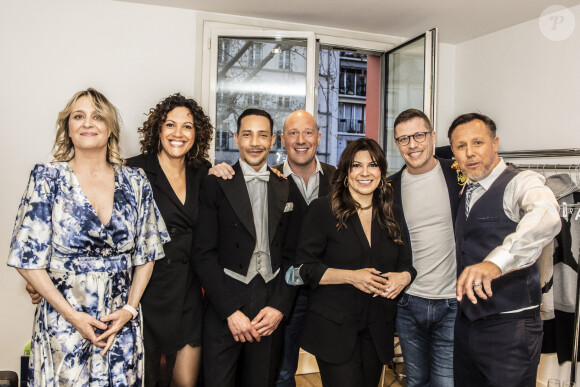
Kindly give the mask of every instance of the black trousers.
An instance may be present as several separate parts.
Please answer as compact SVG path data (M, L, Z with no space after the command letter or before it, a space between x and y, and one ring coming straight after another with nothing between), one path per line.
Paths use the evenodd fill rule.
M539 309L518 314L520 317L505 315L497 315L474 321L470 321L459 311L455 325L454 364L455 387L480 387L504 386L517 387L535 387L543 334L542 329L542 321L539 315Z
M383 365L380 361L368 329L365 329L358 334L357 340L351 357L347 362L340 364L335 364L326 362L318 358L316 358L320 372L322 383L324 387L376 387L379 383Z
M211 299L207 306L204 324L204 334L202 348L204 377L205 387L266 387L274 385L278 374L283 344L283 331L280 325L271 336L263 337L260 342L246 343L236 342L233 337L226 321L220 318L211 304ZM247 285L236 280L237 296L247 301L241 311L251 320L266 306L271 290L271 286L263 281L262 277L258 275Z

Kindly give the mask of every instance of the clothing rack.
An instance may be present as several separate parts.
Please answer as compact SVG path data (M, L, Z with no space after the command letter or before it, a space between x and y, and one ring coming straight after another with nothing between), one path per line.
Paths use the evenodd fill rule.
M533 158L556 157L575 157L580 156L580 148L566 148L562 149L538 150L525 150L509 151L499 152L499 156L506 158Z
M575 382L576 378L576 366L578 359L578 355L580 324L580 274L579 272L577 283L574 328L574 336L573 349L571 361L570 382ZM562 149L558 150L536 151L527 151L509 152L509 156L505 153L499 153L503 157L511 157L509 158L519 157L523 158L530 157L553 157L580 156L580 149ZM513 164L516 168L525 169L558 170L563 170L580 172L580 164ZM580 207L580 204L568 204L564 203L563 206L570 208ZM530 152L536 152L533 156ZM561 155L565 152L569 153L565 155ZM516 154L520 156L512 156ZM573 151L575 154L571 154Z
M521 164L509 163L520 169L533 169L545 171L546 170L566 170L569 172L575 171L580 173L580 164L545 164L541 163L525 164Z

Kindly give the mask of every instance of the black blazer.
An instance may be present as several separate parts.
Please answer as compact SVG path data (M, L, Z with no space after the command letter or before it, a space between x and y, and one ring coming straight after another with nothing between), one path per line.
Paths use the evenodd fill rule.
M444 159L434 156L440 163L446 183L449 195L450 206L452 213L453 228L455 225L455 220L457 215L460 193L465 182L461 183L458 178L457 169L452 166L455 160ZM406 240L409 240L409 234L404 215L404 212L402 204L401 185L401 180L402 174L406 166L404 166L401 170L387 178L387 182L391 184L394 190L394 201L402 211L402 225L405 235ZM426 193L426 200L428 200L428 196Z
M198 212L198 196L200 183L211 165L206 161L201 167L186 167L186 201L183 205L174 192L161 168L156 155L140 155L127 159L127 165L143 169L152 186L154 198L164 220L171 238L170 242L164 245L165 258L155 263L152 276L140 302L145 316L144 323L145 344L147 349L164 353L172 353L182 347L186 341L193 342L192 338L182 337L181 323L189 325L186 331L197 336L201 328L203 305L201 287L190 266L191 248ZM184 317L185 309L191 312Z
M355 345L361 322L367 324L380 359L385 364L392 360L393 352L393 330L396 311L396 301L380 297L373 297L348 284L317 286L327 268L354 270L364 268L374 268L382 272L395 272L408 271L413 281L416 272L412 266L408 250L392 241L387 231L381 228L377 220L373 219L371 227L372 248L368 242L358 216L351 216L347 222L347 229L337 230L336 219L332 212L329 197L313 201L304 221L296 256L296 265L301 265L300 274L305 283L311 287L310 304L303 333L302 347L328 363L344 363L351 355Z
M235 174L232 180L224 180L211 175L204 177L200 192L200 207L199 211L200 227L195 236L193 255L196 271L208 298L220 317L224 320L247 303L232 287L231 278L224 273L224 267L245 276L256 244L255 228L250 200L241 166L237 162L233 167ZM287 316L291 309L294 294L293 290L284 280L285 270L293 264L295 246L285 241L297 238L286 238L293 213L293 203L289 193L289 185L287 180L270 171L270 178L268 184L268 222L271 260L273 272L280 269L280 273L267 285L273 286L273 290L267 304Z
M293 238L295 239L287 241L293 246L297 246L299 234L305 216L308 209L308 205L301 193L295 181L291 176L286 176L289 184L290 195L294 204L294 211L289 228L293 231L288 234L288 238ZM327 196L330 190L330 185L333 179L336 168L328 164L321 163L321 167L323 171L319 179L319 190L318 197L323 197ZM273 168L283 174L283 164L279 164Z

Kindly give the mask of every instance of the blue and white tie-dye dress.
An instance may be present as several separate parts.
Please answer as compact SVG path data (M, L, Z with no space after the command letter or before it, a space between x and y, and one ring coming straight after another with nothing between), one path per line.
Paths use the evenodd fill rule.
M98 319L121 308L126 304L131 283L133 267L164 257L162 244L170 240L166 228L154 202L152 190L144 173L139 169L123 166L115 167L115 185L113 210L110 222L104 226L81 189L77 179L66 161L35 165L19 208L12 239L8 265L25 269L46 269L55 286L75 310L85 312ZM141 316L127 323L118 333L114 344L104 357L100 356L101 349L86 339L44 299L36 309L32 338L29 377L29 386L141 386L143 377L144 361Z

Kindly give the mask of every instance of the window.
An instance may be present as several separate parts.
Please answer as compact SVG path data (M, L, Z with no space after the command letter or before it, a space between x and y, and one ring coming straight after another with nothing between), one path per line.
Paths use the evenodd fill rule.
M260 43L253 43L251 48L248 52L248 65L250 68L254 68L260 65L260 64L262 60L262 55L263 45Z
M218 131L216 132L216 136L215 143L216 149L225 150L229 149L229 132L227 131Z
M231 58L227 63L220 64L217 60L215 71L215 104L213 108L215 112L216 134L215 161L233 163L239 158L238 150L230 142L227 147L225 138L231 138L237 129L236 124L238 116L247 108L258 108L269 112L274 121L273 133L279 133L285 119L292 110L306 109L307 93L307 38L283 38L243 37L217 36L217 48L229 46ZM273 165L283 162L285 153L278 135L275 145L268 156L269 165ZM278 71L280 62L289 63L290 53L297 53L293 65L284 71ZM230 42L226 45L222 42Z
M282 96L278 97L278 109L283 109L290 110L291 108L291 98L287 96Z
M404 165L404 161L400 156L394 140L394 121L401 112L409 108L415 108L424 112L435 126L434 96L435 92L435 66L436 60L435 56L436 28L423 34L397 47L386 54L386 81L384 119L384 139L383 146L387 156L389 172L396 172Z
M341 67L340 72L340 94L352 96L366 97L366 69L356 69L344 67Z
M230 41L225 40L220 42L220 44L218 48L218 63L223 64L227 62L231 59L230 48Z
M339 133L365 134L364 118L365 114L365 105L359 104L343 103L339 103L339 127L338 129Z
M230 149L220 150L217 145L218 137L216 132L215 161L237 161L237 150L231 141L239 114L253 102L273 116L275 133L279 133L286 117L292 110L303 109L315 114L322 136L317 155L321 161L336 165L342 151L348 142L367 135L384 143L387 156L392 150L386 149L387 106L386 99L399 94L399 90L381 91L381 72L385 72L382 54L401 39L326 28L315 33L311 26L222 15L213 15L200 12L204 33L197 38L196 57L201 58L201 71L195 70L195 94L219 131L228 132ZM285 160L279 138L267 159L271 166ZM412 95L428 93L429 87L420 88L415 85L410 88ZM226 38L230 43L219 44ZM380 93L384 93L384 98L379 98ZM301 31L290 31L296 28Z
M278 67L280 69L287 70L291 70L291 61L290 63L291 57L291 53L289 49L281 50L279 54L279 58Z
M251 93L247 95L247 107L250 107L261 108L261 94L258 92L251 92Z

